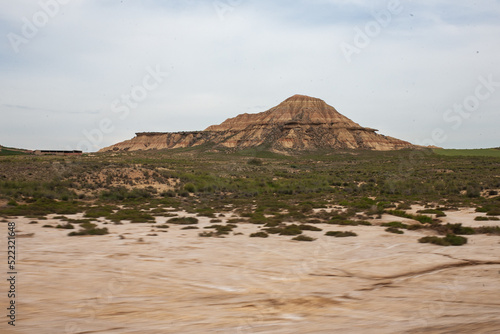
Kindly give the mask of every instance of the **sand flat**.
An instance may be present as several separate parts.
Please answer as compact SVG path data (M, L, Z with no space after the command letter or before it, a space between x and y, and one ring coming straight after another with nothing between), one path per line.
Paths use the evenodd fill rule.
M378 226L337 226L321 224L322 232L305 231L306 235L319 238L313 242L290 241L291 237L272 235L267 239L249 238L248 234L258 230L257 225L241 224L234 230L245 235L231 235L225 238L200 238L198 234L209 219L200 219L199 230L181 230L182 226L173 225L164 232L147 224L106 225L112 233L101 236L67 237L68 230L41 228L46 221L28 225L30 218L14 219L21 234L35 233L32 237L18 239L20 261L18 265L18 316L15 331L1 323L2 333L250 333L448 333L491 333L500 331L500 291L499 236L469 235L469 244L459 247L442 247L416 242L426 232L406 230L404 235L393 235ZM328 230L355 231L359 237L347 238L334 238L323 235ZM7 297L2 293L2 305ZM5 239L0 246L5 249Z

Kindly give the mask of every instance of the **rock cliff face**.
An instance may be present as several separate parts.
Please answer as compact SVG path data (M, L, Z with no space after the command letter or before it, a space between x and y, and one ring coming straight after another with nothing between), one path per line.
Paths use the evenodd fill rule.
M264 146L277 151L292 150L311 150L324 148L337 149L352 149L393 150L417 147L408 142L378 134L375 129L363 127L341 114L322 100L302 95L296 95L289 98L270 110L255 114L244 114L228 119L219 125L210 126L205 131L191 132L165 133L137 133L135 138L102 149L100 152L113 151L127 151L157 149L167 149L193 147L205 144L211 144L215 147L241 149L260 146Z

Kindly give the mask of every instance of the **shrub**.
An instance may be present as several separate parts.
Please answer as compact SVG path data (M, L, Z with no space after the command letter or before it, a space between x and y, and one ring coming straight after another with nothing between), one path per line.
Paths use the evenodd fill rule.
M181 225L193 225L198 223L198 219L194 217L174 217L176 218L172 218L167 221L169 223Z
M278 233L282 232L283 228L277 227L269 227L271 228L267 228L263 230L270 234L280 234Z
M407 228L409 230L418 230L423 228L425 227L419 224L410 224L412 225L408 225Z
M443 235L448 234L466 235L470 235L475 234L475 230L474 229L470 227L466 227L462 226L463 225L459 223L455 224L449 224L449 223L445 225L433 225L431 228L439 233Z
M493 208L489 210L486 214L489 216L499 216L500 214L500 208Z
M467 197L471 198L475 198L480 197L481 188L477 185L471 184L470 183L467 187L466 191Z
M299 224L299 228L303 231L305 230L312 231L322 231L322 229L315 226L304 224L300 225Z
M80 225L83 229L77 232L71 232L67 235L70 236L74 236L93 235L104 235L109 233L109 232L107 228L97 228L97 225L92 223L84 223Z
M199 229L199 227L193 226L187 226L180 229L182 230L186 230Z
M478 221L488 221L490 220L489 217L479 216L478 216L473 220Z
M226 222L229 224L234 224L247 222L247 220L239 218L234 218L236 219L230 219Z
M63 229L74 229L74 226L70 223L66 223L68 224L61 225L57 225L56 228Z
M433 222L432 218L428 216L422 215L415 215L409 214L404 211L400 210L389 210L385 212L387 213L396 216L404 218L413 219L418 221L423 224L428 223L432 224Z
M161 196L164 197L175 197L176 195L174 191L170 190L166 191L165 191L161 193Z
M212 225L204 227L206 229L216 229L216 232L214 232L218 235L225 235L230 234L228 233L234 230L232 229L236 227L236 225L229 224L227 225Z
M418 239L419 243L431 243L437 245L445 246L449 246L449 243L445 242L444 239L436 236L428 236Z
M105 205L107 206L101 206L91 207L86 210L84 217L91 218L95 218L106 217L112 214L116 208L116 207L109 206Z
M477 233L484 234L489 234L500 235L500 227L498 226L483 226L475 229L476 234Z
M343 220L333 220L326 223L331 224L332 224L344 226L356 226L360 225L369 226L373 225L369 222L365 221L361 221Z
M51 199L42 198L37 200L32 203L8 207L0 209L0 215L9 216L41 217L50 214L75 214L82 211L78 202L62 202Z
M258 212L248 215L250 217L249 222L253 224L264 224L268 221L264 215L261 213Z
M154 222L155 218L150 214L137 209L123 209L107 216L107 218L114 222L119 222L124 220L128 220L132 223L141 223Z
M297 235L302 234L302 231L298 225L294 224L290 225L285 226L287 227L282 228L281 232L278 234L283 235Z
M307 236L303 235L299 235L299 236L292 238L292 240L299 241L303 241L310 242L315 240L317 239Z
M433 219L431 217L423 215L415 215L417 216L412 216L412 218L418 221L423 224L427 223L431 224L433 223Z
M260 166L263 164L262 160L261 160L257 158L254 158L250 160L246 163L249 165Z
M268 237L268 233L261 231L259 232L258 232L250 234L250 237L268 238L266 237Z
M459 246L467 243L467 238L459 236L453 234L449 234L445 237L429 236L418 239L420 243L430 243L442 246Z
M188 183L184 185L184 190L188 192L188 193L192 193L196 192L196 186L192 183Z
M401 230L395 227L388 227L388 228L384 230L387 232L397 234L404 234L404 231Z
M388 227L398 228L407 229L408 227L408 225L401 222L388 222L390 223L385 223L381 224L381 226Z
M277 221L270 221L263 226L265 227L276 227L280 225L281 223L282 222L275 220Z
M426 210L421 210L417 211L418 213L431 214L435 214L437 218L438 217L445 217L446 215L443 211L435 209L424 209Z
M324 235L328 236L339 237L353 237L357 236L357 234L351 231L329 231Z
M211 218L215 218L215 210L211 208L207 207L205 208L200 208L196 210L198 216L203 216Z
M214 232L210 232L206 231L204 232L202 232L198 234L201 237L213 237L218 235Z
M450 243L450 245L454 246L458 246L466 244L468 240L467 239L467 238L451 234L448 234L444 239L445 241Z

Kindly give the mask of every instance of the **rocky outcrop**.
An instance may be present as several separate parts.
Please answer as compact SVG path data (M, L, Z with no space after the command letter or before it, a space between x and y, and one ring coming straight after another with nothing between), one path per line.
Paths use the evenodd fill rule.
M278 151L289 150L312 150L325 148L336 149L352 149L393 150L417 147L408 142L378 134L378 130L363 127L344 116L322 100L302 95L296 95L289 98L270 110L255 114L244 114L228 119L219 125L210 126L205 131L168 133L137 133L135 138L102 149L101 152L112 151L128 151L158 149L168 149L192 147L209 144L215 147L239 149L262 146Z

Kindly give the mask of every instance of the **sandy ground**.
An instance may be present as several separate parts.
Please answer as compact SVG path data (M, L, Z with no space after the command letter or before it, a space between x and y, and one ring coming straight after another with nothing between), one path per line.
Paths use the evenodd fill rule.
M31 219L20 218L11 220L17 223L18 234L34 233L33 237L17 238L17 319L15 328L8 326L4 316L0 328L1 333L279 333L500 333L500 240L498 236L477 235L469 236L469 243L460 247L444 247L417 243L418 238L432 232L424 231L407 231L402 235L389 234L380 226L340 226L321 224L322 232L304 231L306 235L318 238L315 242L291 241L291 237L272 235L266 239L247 237L259 228L255 225L241 224L234 231L245 235L231 235L225 238L202 238L197 235L209 222L209 218L200 218L199 230L181 230L181 226L172 225L166 233L145 224L106 225L112 233L102 236L67 237L69 231L41 227L45 224L57 225L55 220L41 221L37 224L28 224ZM498 222L475 222L473 209L446 213L445 222L460 222L470 226L480 226ZM355 231L359 237L337 238L324 236L325 231ZM2 278L0 303L6 315L8 286ZM6 238L1 237L0 247L6 259ZM7 223L0 223L1 234L7 235ZM384 215L383 221L405 220ZM7 269L6 261L2 260L4 276ZM158 223L164 222L167 218L159 218Z

